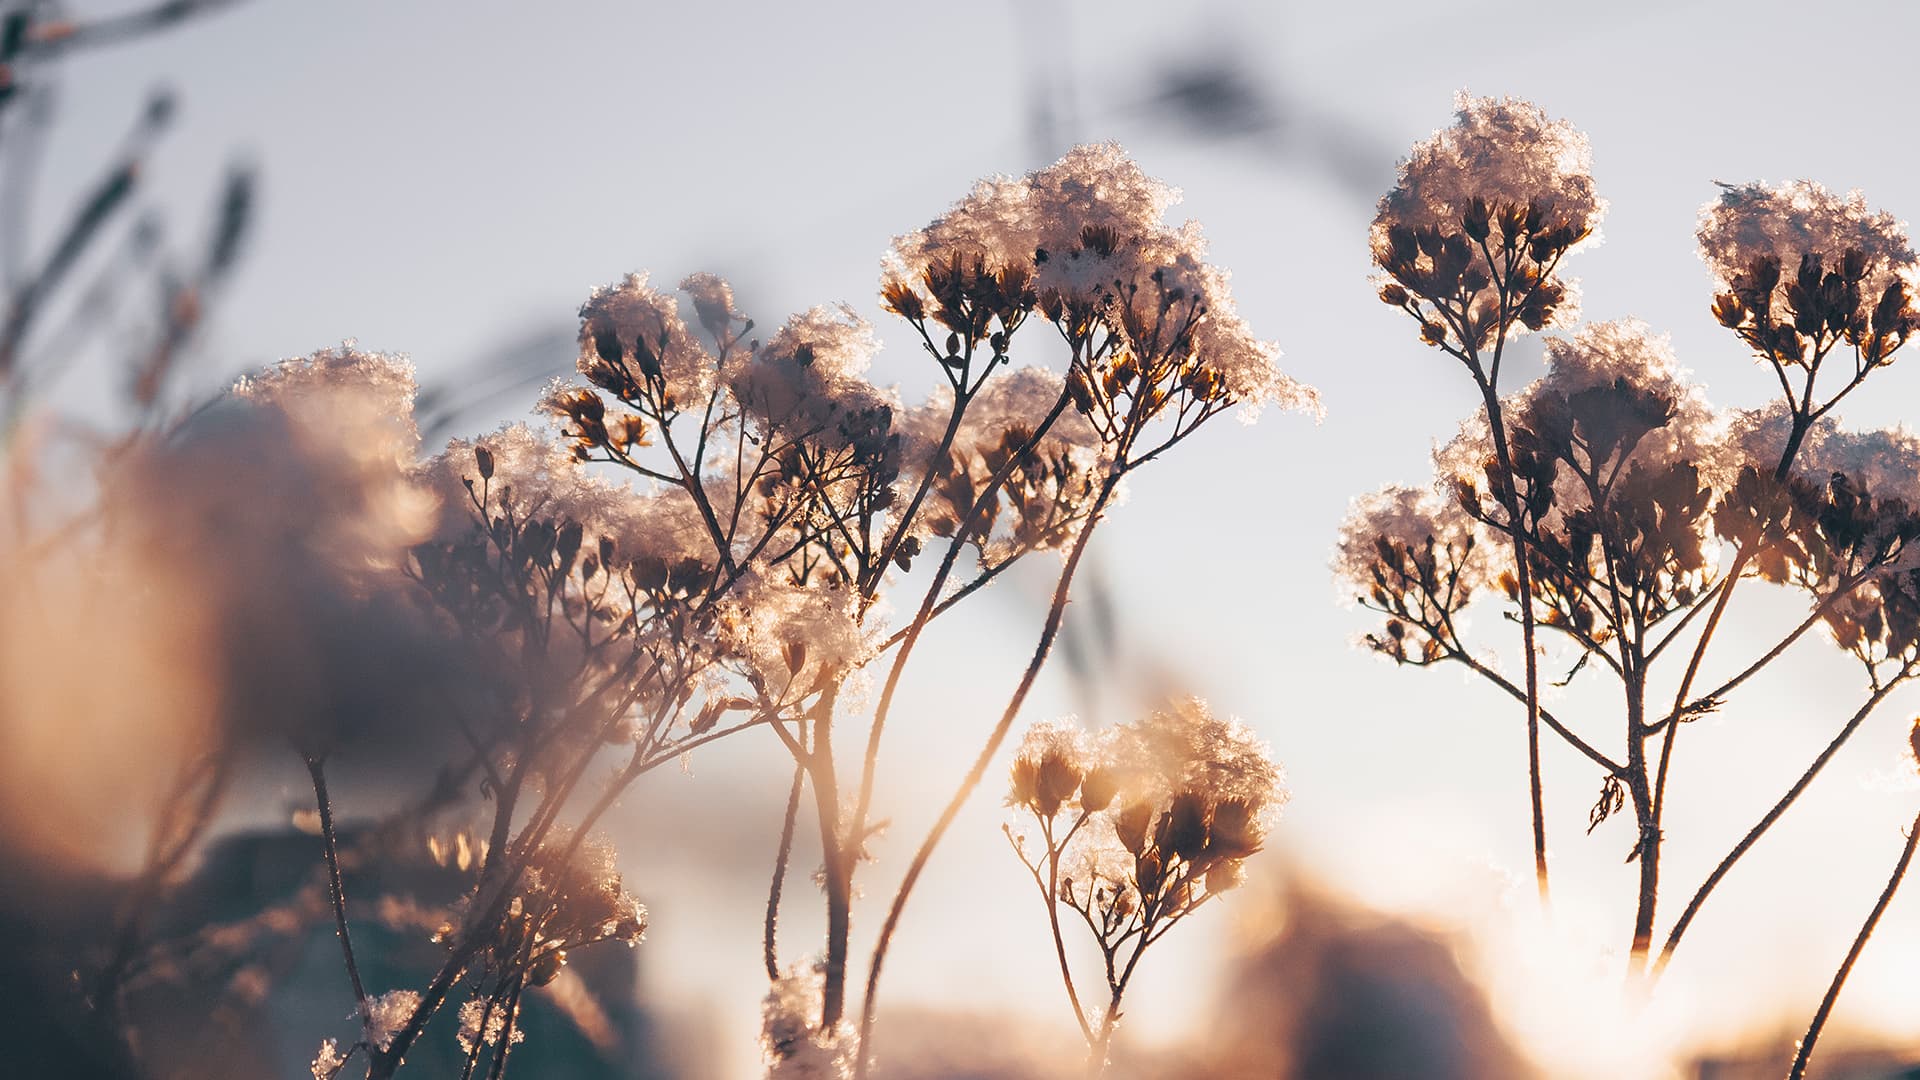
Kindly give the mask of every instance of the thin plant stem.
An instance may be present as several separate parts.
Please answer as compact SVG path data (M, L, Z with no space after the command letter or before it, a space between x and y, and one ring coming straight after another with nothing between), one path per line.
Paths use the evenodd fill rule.
M1082 530L1068 556L1056 586L1043 629L1033 655L1001 717L963 781L920 846L892 901L874 951L867 980L856 1060L856 1079L866 1080L871 1036L877 998L877 988L888 948L912 890L938 844L986 772L1045 663L1064 616L1071 583L1100 516L1125 470L1117 462L1103 483Z
M347 919L345 896L338 852L337 839L324 772L324 758L308 754L305 758L315 792L337 931L343 953L345 965L362 1018L366 1016L367 996L357 964Z
M1883 699L1904 680L1909 668L1877 690L1853 715L1829 744L1814 760L1790 789L1781 797L1720 862L1696 891L1672 929L1652 969L1652 976L1655 980L1665 971L1678 944L1707 898L1731 869L1784 814Z
M779 981L780 973L776 944L776 934L778 913L793 843L799 804L805 773L804 767L796 765L785 807L781 834L770 887L764 925L763 948L765 966L770 981Z
M1902 881L1920 841L1920 815L1908 830L1905 844L1887 885L1861 927L1846 957L1838 969L1798 1048L1788 1080L1802 1080L1815 1045L1845 983L1853 967Z

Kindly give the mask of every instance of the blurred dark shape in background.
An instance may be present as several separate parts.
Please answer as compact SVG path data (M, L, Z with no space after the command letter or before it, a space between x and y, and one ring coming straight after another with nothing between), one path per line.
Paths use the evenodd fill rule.
M1206 1075L1216 1080L1284 1077L1293 1080L1395 1080L1416 1076L1431 1080L1516 1080L1539 1076L1499 1028L1483 990L1462 969L1453 946L1443 937L1407 921L1367 912L1298 884L1288 889L1269 938L1237 955L1218 991L1219 1020L1202 1053L1210 1059Z
M1388 176L1398 155L1387 138L1366 129L1358 120L1336 115L1320 103L1320 96L1303 94L1264 77L1261 68L1235 46L1217 37L1215 43L1164 64L1151 78L1149 95L1137 106L1150 117L1178 129L1181 136L1199 141L1241 144L1270 155L1276 164L1318 177L1369 205Z
M575 375L574 360L578 353L577 330L567 323L529 327L448 375L423 380L415 408L424 448L438 448L451 438L468 434L483 417L487 423L500 415L500 406L511 403L515 410L532 396L527 391L551 378Z

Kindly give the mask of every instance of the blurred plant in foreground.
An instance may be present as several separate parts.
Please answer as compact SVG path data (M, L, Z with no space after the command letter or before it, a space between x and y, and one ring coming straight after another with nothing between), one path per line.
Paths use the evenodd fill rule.
M1244 861L1261 849L1269 823L1286 799L1279 771L1251 731L1236 721L1217 719L1202 700L1190 699L1092 738L1070 722L1036 724L1027 732L1012 767L1008 802L1020 827L1004 826L1015 852L1030 873L1046 907L1061 974L1075 1018L1089 1046L1088 1074L1103 1072L1123 997L1145 950L1205 903L1243 883ZM1060 925L1062 906L1078 915L1100 949L1108 997L1103 1009L1091 1015L1079 998ZM1025 821L1037 828L1039 847L1030 853Z
M1414 149L1373 227L1381 299L1417 319L1422 339L1469 370L1485 406L1437 455L1432 488L1390 488L1358 502L1341 535L1336 574L1387 622L1366 644L1404 665L1462 664L1526 707L1530 733L1542 724L1602 773L1588 831L1630 805L1637 833L1628 854L1639 875L1629 968L1638 975L1651 956L1670 769L1680 728L1710 712L1817 626L1865 668L1864 699L1798 780L1713 870L1675 922L1655 966L1662 969L1711 890L1799 796L1879 703L1920 671L1920 442L1903 431L1845 432L1831 415L1838 404L1896 356L1920 323L1912 303L1917 261L1902 227L1856 194L1838 196L1811 182L1730 187L1701 215L1700 250L1719 287L1711 309L1772 375L1781 396L1762 410L1716 411L1685 377L1666 342L1635 321L1600 323L1546 342L1546 376L1504 395L1497 380L1510 336L1565 322L1572 286L1558 276L1559 260L1591 234L1599 206L1586 173L1586 139L1527 103L1463 98L1457 124ZM1772 633L1771 644L1704 693L1695 686L1737 585L1751 578L1802 591L1810 605L1805 617ZM1611 754L1539 705L1536 630L1564 644L1565 683L1591 668L1619 683L1624 743ZM1524 685L1516 685L1465 636L1461 615L1486 600L1522 626ZM1537 750L1531 755L1535 855L1544 894L1544 841Z

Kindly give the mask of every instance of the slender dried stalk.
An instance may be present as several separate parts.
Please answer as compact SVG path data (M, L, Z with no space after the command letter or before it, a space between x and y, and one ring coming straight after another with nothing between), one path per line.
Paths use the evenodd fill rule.
M1905 845L1885 888L1863 924L1846 957L1838 969L1798 1048L1788 1080L1802 1080L1815 1045L1850 972L1904 877L1920 840L1920 815L1908 831Z
M986 772L1046 661L1062 621L1072 581L1096 525L1125 470L1117 463L1109 472L1093 503L1086 524L1072 547L1059 578L1036 649L1002 715L967 774L918 850L892 901L874 951L867 980L856 1059L856 1079L864 1080L868 1073L869 1051L877 997L877 988L885 957L911 891L941 839Z
M329 878L329 887L335 915L337 935L341 944L346 969L362 1015L366 1014L367 995L358 969L347 920L346 903L338 853L337 839L324 772L324 758L307 754L305 758L314 788Z
M1658 979L1668 965L1677 946L1708 897L1732 868L1785 813L1884 698L1904 680L1893 679L1876 691L1855 713L1789 789L1723 858L1696 891L1672 929L1652 969L1652 977Z
M776 945L776 936L778 912L793 843L800 797L805 774L804 767L796 766L785 807L781 834L769 894L764 925L763 949L765 966L770 981L779 981L780 973Z

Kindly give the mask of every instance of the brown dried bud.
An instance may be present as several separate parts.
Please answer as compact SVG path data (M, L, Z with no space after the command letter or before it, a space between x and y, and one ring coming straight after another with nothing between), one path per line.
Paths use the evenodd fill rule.
M490 479L494 474L494 457L491 451L483 446L474 446L474 455L480 476L484 480Z
M1057 751L1047 751L1037 763L1034 807L1043 819L1052 817L1079 786L1082 775L1081 766Z
M526 980L528 985L536 987L546 986L556 979L566 964L566 955L564 950L553 950L542 955L529 969Z
M1089 813L1098 812L1110 805L1118 793L1118 779L1113 770L1105 766L1097 766L1086 774L1081 785L1081 808Z
M1126 806L1115 818L1114 825L1117 837L1128 851L1137 856L1144 850L1147 830L1152 817L1152 806L1144 801L1136 801Z
M1200 854L1207 842L1207 808L1203 796L1196 792L1183 792L1174 797L1169 810L1162 818L1158 847L1164 856L1176 856L1191 862Z
M1717 295L1712 306L1712 313L1720 324L1728 328L1737 328L1744 322L1747 314L1745 307L1734 293L1728 292Z
M1476 243L1486 241L1490 232L1490 208L1484 199L1476 196L1470 200L1468 207L1463 217L1463 228L1467 236Z

